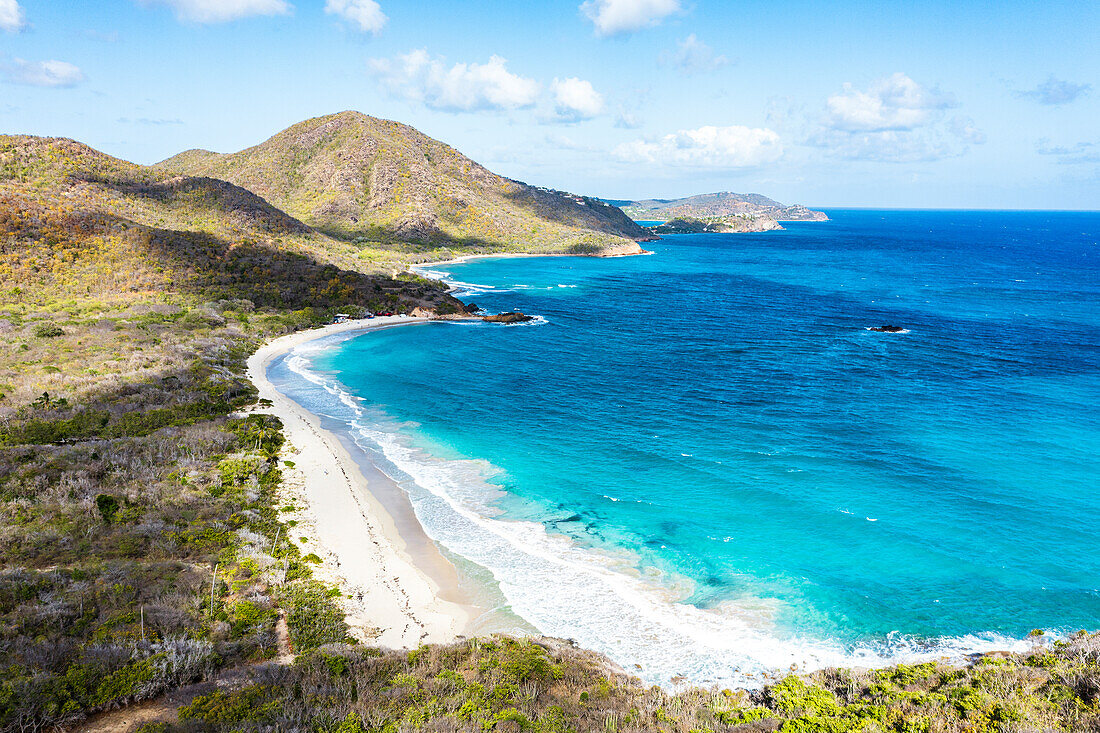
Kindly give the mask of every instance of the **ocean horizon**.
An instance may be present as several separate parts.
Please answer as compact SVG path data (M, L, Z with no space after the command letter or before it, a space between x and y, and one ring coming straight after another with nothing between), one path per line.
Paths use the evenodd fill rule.
M602 652L645 680L756 685L778 670L864 665L1022 647L1031 628L1061 633L1100 625L1100 554L1093 537L1100 522L1100 421L1093 410L1100 397L1100 213L828 209L831 222L786 223L784 232L674 235L648 245L652 256L606 259L567 257L481 259L429 267L422 272L447 280L462 299L494 312L516 309L537 317L529 324L435 323L325 339L295 349L270 368L293 398L328 420L405 490L426 533L450 553L488 571L510 611L544 634L565 637Z

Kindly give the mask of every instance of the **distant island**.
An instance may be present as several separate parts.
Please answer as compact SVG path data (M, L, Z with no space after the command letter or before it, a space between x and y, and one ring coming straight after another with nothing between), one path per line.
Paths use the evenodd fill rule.
M765 216L761 217L749 215L734 215L730 216L700 218L683 216L679 216L660 224L646 227L657 235L669 234L732 233L760 232L778 230L783 228L775 219Z
M800 204L785 205L760 194L741 194L729 192L716 192L674 199L620 200L605 200L610 204L617 206L634 221L668 220L678 217L691 217L695 218L741 216L767 217L779 221L827 221L828 217L824 212L812 210Z

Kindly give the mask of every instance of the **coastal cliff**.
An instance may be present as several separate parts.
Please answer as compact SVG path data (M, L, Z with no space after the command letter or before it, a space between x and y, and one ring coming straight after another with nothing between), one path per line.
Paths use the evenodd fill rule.
M819 222L830 220L824 212L820 211L812 210L802 205L797 204L776 209L771 213L777 221L810 221Z

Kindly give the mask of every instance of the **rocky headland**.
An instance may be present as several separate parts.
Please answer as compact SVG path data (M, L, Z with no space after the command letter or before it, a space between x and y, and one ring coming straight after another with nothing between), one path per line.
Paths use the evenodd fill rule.
M690 217L677 217L661 224L648 228L655 234L661 235L668 234L731 233L746 233L779 230L783 228L775 219L766 216L734 215L732 216L700 218Z

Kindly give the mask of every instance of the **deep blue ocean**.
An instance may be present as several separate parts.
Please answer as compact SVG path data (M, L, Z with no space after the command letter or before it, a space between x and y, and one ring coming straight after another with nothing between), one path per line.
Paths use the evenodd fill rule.
M885 661L1010 646L1034 628L1064 631L1100 626L1100 213L829 210L830 222L785 224L786 230L756 234L667 236L641 257L484 259L427 269L459 286L461 297L493 312L516 309L540 316L532 325L432 324L374 332L299 354L301 370L341 388L349 429L385 470L403 482L429 535L446 548L491 571L511 609L545 634L573 638L657 682L682 674L695 681L741 681L771 669ZM904 327L902 334L869 331L886 324Z

